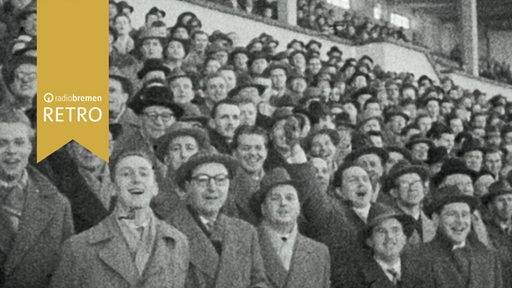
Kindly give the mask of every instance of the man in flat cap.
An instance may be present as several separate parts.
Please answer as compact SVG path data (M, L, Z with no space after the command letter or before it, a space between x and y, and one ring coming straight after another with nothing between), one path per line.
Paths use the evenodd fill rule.
M284 168L275 168L263 177L261 189L252 196L251 202L253 211L262 220L258 228L258 232L262 255L269 284L276 288L296 287L313 288L330 288L330 262L329 251L325 245L303 236L298 230L297 220L300 214L300 203L298 190L301 186L299 181L292 180Z
M227 199L231 180L235 174L238 164L232 157L221 154L199 153L194 155L178 169L175 175L177 184L186 192L186 204L175 211L167 221L176 227L187 236L190 241L190 249L191 253L187 287L194 288L218 287L245 288L260 288L267 287L265 272L261 256L257 232L251 225L243 221L224 215L221 210Z
M391 208L388 208L373 216L365 226L360 236L360 240L363 247L359 252L351 255L350 259L346 260L351 263L346 272L335 276L340 278L339 285L335 286L337 288L341 287L354 288L379 287L381 288L404 287L416 288L421 287L426 287L426 279L423 278L425 268L421 266L421 262L413 253L409 253L405 250L407 242L414 230L414 226L413 219L409 216L401 213Z
M430 287L473 287L478 288L503 287L500 261L495 251L491 250L478 241L472 241L468 236L471 230L472 213L478 203L474 197L464 194L455 186L446 186L440 189L435 189L432 194L432 202L426 207L426 213L431 216L438 228L434 240L426 244L418 251L421 256L421 262L427 269L426 279L430 279Z

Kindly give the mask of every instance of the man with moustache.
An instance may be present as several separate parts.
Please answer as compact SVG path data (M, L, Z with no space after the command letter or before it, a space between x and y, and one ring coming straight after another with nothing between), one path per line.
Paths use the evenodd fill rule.
M244 221L229 217L222 213L221 209L226 203L231 180L236 172L238 164L235 159L227 155L212 153L199 153L192 156L187 162L180 166L175 176L177 184L186 192L186 204L178 208L167 220L185 234L189 240L191 253L188 278L186 287L195 288L221 287L240 288L268 288L260 250L257 233L254 227Z
M429 287L448 288L466 287L483 288L498 288L502 287L501 265L496 253L477 241L469 241L468 236L471 230L471 215L478 203L474 197L463 194L458 187L453 185L434 190L432 194L432 202L426 208L426 214L430 215L438 228L434 240L424 245L417 251L423 265L428 272L425 279L429 280Z
M240 124L240 111L238 104L229 99L225 99L215 104L212 110L211 116L212 120L212 126L209 132L209 136L211 145L216 148L218 152L226 154L231 154L232 149L231 144L236 130Z
M11 288L41 288L48 287L52 275L58 263L62 243L74 233L73 223L70 205L68 201L47 178L28 164L34 138L34 133L29 120L23 112L3 107L0 110L0 255L0 287Z

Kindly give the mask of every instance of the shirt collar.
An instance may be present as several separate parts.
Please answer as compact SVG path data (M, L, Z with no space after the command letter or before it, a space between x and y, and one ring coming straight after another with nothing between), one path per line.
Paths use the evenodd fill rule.
M267 224L264 224L265 229L268 233L271 239L274 243L278 243L286 239L286 242L291 243L295 242L296 237L298 233L298 229L296 224L290 233L280 233L271 227Z
M23 189L27 186L28 182L28 174L26 168L23 172L22 176L20 178L13 181L8 182L0 180L0 187L5 188L12 188L16 186L17 186Z
M460 248L464 248L466 245L466 241L463 242L458 244L454 244L452 248L452 250L458 249Z
M352 208L356 214L364 220L364 222L366 222L368 218L369 213L371 208L371 204L365 207L361 208L358 208L353 206Z
M391 265L375 257L374 258L374 259L377 263L383 270L383 271L392 270L396 271L398 273L398 277L396 278L400 279L401 273L401 259L399 258L397 262ZM388 273L387 271L386 273Z

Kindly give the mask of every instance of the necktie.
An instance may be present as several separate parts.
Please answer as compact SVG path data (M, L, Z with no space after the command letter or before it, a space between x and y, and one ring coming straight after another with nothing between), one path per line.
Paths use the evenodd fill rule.
M385 270L392 276L392 281L394 285L396 285L399 279L398 278L399 274L398 273L395 269L391 268Z
M212 232L214 227L214 223L211 221L207 221L205 224L205 226L208 231L209 232L211 233Z
M470 263L469 258L467 253L467 249L463 248L458 248L454 250L453 249L453 253L456 266L459 272L465 281L469 279L470 267Z

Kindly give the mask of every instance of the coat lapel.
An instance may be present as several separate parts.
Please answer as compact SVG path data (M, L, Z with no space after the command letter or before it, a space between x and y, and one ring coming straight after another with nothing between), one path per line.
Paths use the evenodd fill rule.
M433 221L429 219L423 211L421 211L421 216L422 226L423 232L422 230L423 236L423 243L425 243L429 242L433 240L436 234L436 230L437 230Z
M382 269L373 258L368 257L366 262L359 263L362 273L364 277L364 282L367 287L378 287L382 288L387 287L394 287L394 285L387 277Z
M174 273L176 272L175 261L173 261L173 255L169 255L170 250L168 246L168 240L173 240L176 236L174 232L168 227L164 226L160 221L155 218L154 220L157 220L156 226L157 232L153 251L151 256L144 271L143 276L143 281L151 278L163 272L164 268L167 269L167 273L171 272Z
M207 236L201 229L196 221L188 210L182 207L178 213L175 213L176 217L173 222L173 223L180 231L186 235L189 241L191 263L201 271L213 279L215 279L220 258L210 240Z
M286 283L288 272L284 268L273 247L270 239L268 234L261 225L258 230L261 252L267 277L275 286L279 287L283 287ZM293 257L291 267L294 263L295 259Z
M285 286L291 288L296 287L300 287L302 283L307 283L308 272L311 273L309 267L312 263L310 256L315 253L310 247L306 245L305 238L301 234L297 234L295 246L293 252L290 268L288 275L288 281Z
M29 177L28 185L26 191L26 197L21 218L19 230L15 238L15 242L7 260L6 267L6 274L12 273L13 268L18 264L30 247L36 243L38 237L52 219L55 211L52 206L52 195L53 190L45 189L39 189L33 181L32 177Z
M136 285L138 277L138 273L134 263L131 257L126 243L123 237L122 233L113 216L109 216L105 221L101 222L96 233L91 236L90 242L94 243L106 240L100 248L98 254L99 258L107 265L109 266L126 280L131 286Z

